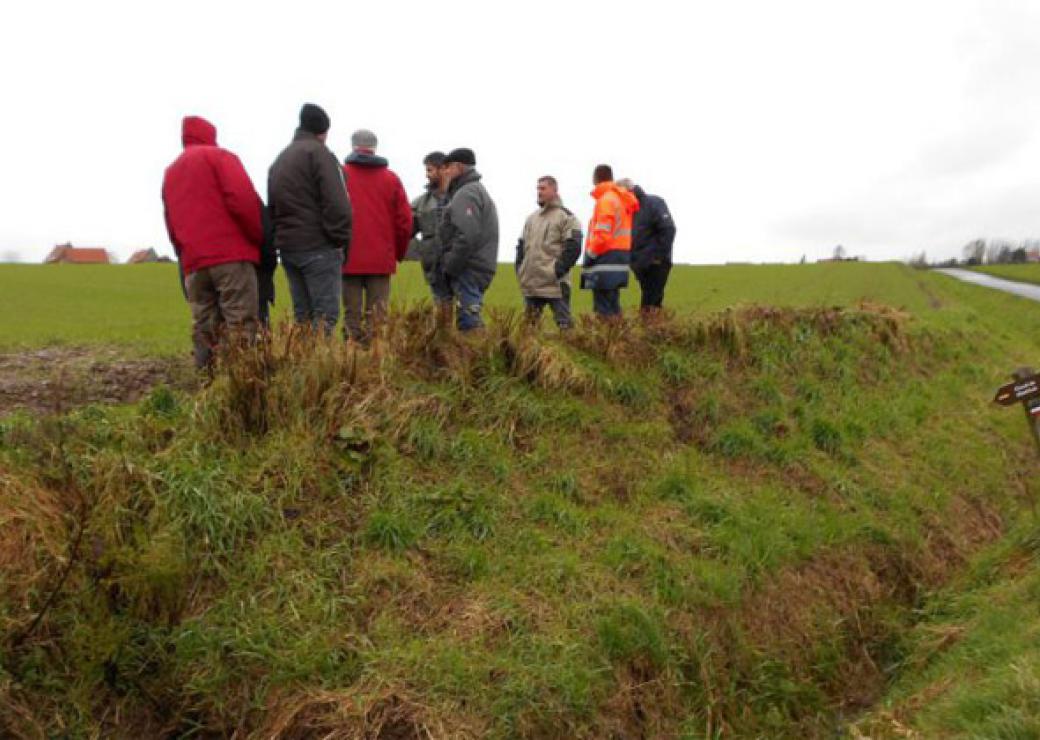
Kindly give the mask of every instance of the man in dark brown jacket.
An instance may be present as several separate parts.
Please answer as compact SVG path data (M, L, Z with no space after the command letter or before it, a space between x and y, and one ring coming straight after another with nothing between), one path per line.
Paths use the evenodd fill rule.
M322 328L326 334L331 334L339 318L341 287L340 273L351 241L352 212L342 169L335 156L324 144L331 120L319 106L308 103L301 108L299 126L290 145L278 156L269 171L268 196L274 231L274 245L280 255L289 283L296 322Z

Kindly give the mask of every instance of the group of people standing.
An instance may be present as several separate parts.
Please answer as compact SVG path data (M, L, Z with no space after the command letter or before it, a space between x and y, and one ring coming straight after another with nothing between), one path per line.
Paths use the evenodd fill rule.
M466 332L481 328L483 299L497 269L499 233L497 209L477 170L475 153L466 147L425 157L427 191L410 203L399 178L376 152L379 143L374 132L362 129L351 135L351 152L341 166L326 144L331 121L323 109L311 103L303 105L293 140L270 165L266 208L237 156L216 144L216 128L201 117L187 116L182 123L183 151L165 172L162 193L167 230L179 260L185 293L191 307L196 365L203 368L212 363L216 346L230 332L252 337L267 319L273 298L273 274L280 257L289 284L295 321L331 335L343 304L345 337L367 344L388 312L391 277L414 243L440 320ZM631 268L642 286L642 311L651 313L661 307L676 229L665 202L626 180L615 181L610 166L598 165L593 174L595 207L585 243L580 285L592 291L595 314L608 320L621 315L620 294ZM572 326L570 273L584 250L581 223L561 202L556 178L546 175L537 181L537 210L527 218L516 248L515 268L528 320L537 321L547 305L560 329Z

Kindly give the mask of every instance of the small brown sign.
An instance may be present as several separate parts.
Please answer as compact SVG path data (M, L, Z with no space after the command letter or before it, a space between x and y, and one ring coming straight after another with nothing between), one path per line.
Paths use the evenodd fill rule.
M1006 406L1012 405L1018 402L1024 402L1034 398L1040 397L1040 375L1035 375L1005 385L999 388L994 399L995 403Z
M1012 375L1014 382L1005 385L998 389L993 402L1006 406L1021 402L1037 451L1040 452L1040 375L1030 367L1024 367L1015 371Z

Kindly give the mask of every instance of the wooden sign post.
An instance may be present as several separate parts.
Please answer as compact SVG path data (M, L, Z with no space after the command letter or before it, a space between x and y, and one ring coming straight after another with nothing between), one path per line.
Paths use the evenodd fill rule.
M1026 367L1015 371L1012 375L1014 382L1005 385L998 389L994 402L1004 406L1011 406L1018 402L1022 402L1025 413L1026 419L1038 451L1040 453L1040 376L1032 368Z

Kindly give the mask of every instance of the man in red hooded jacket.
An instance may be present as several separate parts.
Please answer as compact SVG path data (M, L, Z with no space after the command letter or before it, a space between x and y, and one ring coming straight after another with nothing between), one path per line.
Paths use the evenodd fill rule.
M390 289L390 276L396 272L398 262L404 259L413 231L413 212L402 184L397 175L389 169L387 159L376 155L377 138L371 131L360 129L351 136L352 152L345 160L344 170L354 218L352 242L348 257L342 269L345 336L350 339L366 343L387 316Z
M259 262L263 233L261 210L262 203L239 159L232 153L216 145L216 128L203 118L190 116L183 119L182 130L183 153L166 169L162 189L167 231L180 260L193 319L192 333L196 366L203 369L212 363L214 349L228 332L247 338L256 335L259 301L256 266Z

